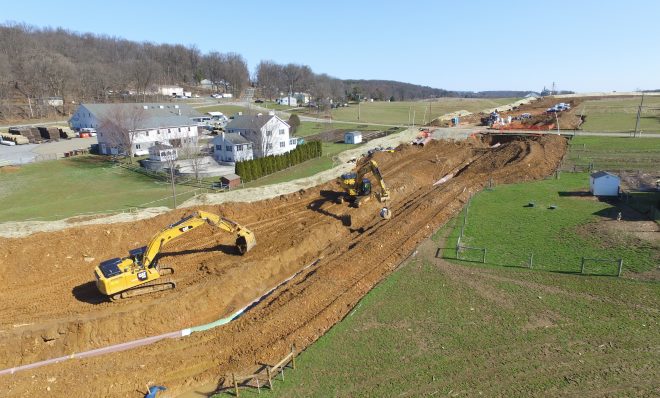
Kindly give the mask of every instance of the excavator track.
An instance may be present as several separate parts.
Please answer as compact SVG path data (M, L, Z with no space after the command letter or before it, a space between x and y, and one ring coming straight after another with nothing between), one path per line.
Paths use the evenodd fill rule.
M111 296L111 301L116 301L124 299L153 293L173 289L176 287L176 283L171 280L164 280L160 278L155 280L121 292ZM174 274L174 269L167 267L159 267L159 274L162 276Z

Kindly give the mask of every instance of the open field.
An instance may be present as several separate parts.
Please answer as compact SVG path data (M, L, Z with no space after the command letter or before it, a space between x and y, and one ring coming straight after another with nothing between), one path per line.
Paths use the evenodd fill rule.
M470 264L455 264L433 258L435 246L427 243L418 250L418 255L369 293L347 317L298 357L295 371L287 370L285 381L274 381L274 391L265 393L265 397L455 396L573 396L590 397L613 396L654 396L657 392L657 358L660 339L657 333L660 285L621 279L576 276ZM253 396L246 389L245 396Z
M104 157L94 156L87 156L29 164L18 167L8 167L0 168L0 222L34 219L39 220L54 220L82 214L127 210L136 207L172 206L171 191L170 185L116 166ZM177 195L180 202L192 196L193 187L177 186Z
M355 123L345 123L337 122L329 123L311 122L303 121L296 131L295 136L301 137L305 137L318 134L332 130L342 129L363 131L382 130L384 127L366 125Z
M589 173L562 173L560 179L500 186L481 192L473 197L469 208L461 245L487 249L487 264L511 267L527 267L533 253L533 268L559 272L580 273L581 257L614 260L609 263L588 263L584 273L606 275L617 275L617 259L622 258L624 276L637 278L640 274L660 280L660 269L655 269L660 262L660 242L657 238L659 229L656 223L648 221L615 199L610 202L603 202L587 194L589 187ZM456 243L463 221L462 216L455 225L443 254L447 258L455 258ZM461 254L461 258L481 262L482 252L475 250L470 250ZM616 216L620 210L623 214L623 220L617 223ZM557 209L549 209L552 204ZM528 206L531 201L535 207Z
M602 131L621 132L634 131L635 129L638 107L640 105L641 97L635 98L614 98L610 99L606 98L601 99L584 101L575 111L578 115L582 113L588 116L581 128L586 131ZM660 132L660 96L646 96L644 99L644 108L640 119L639 130L647 132Z
M217 320L241 308L295 272L313 264L230 324L181 339L168 339L149 346L82 360L74 359L51 366L0 376L0 395L11 397L28 397L48 386L52 395L82 396L92 391L101 396L128 397L149 382L166 385L172 395L209 383L227 383L226 374L252 372L258 362L272 363L295 343L300 349L308 346L351 311L361 298L406 258L431 232L456 215L471 194L482 189L491 176L501 183L539 179L553 172L564 153L567 144L562 137L550 136L505 142L495 149L479 139L455 142L432 142L423 147L409 145L394 153L375 154L391 190L392 218L385 222L377 215L381 205L375 199L355 209L334 202L338 187L335 181L264 201L207 206L201 208L233 218L254 231L258 244L243 257L232 255L226 249L234 237L200 228L166 246L160 260L176 269L177 289L111 304L98 295L89 274L96 261L125 254L128 249L142 245L153 233L195 209L181 209L137 222L80 226L16 238L0 238L0 244L7 255L0 264L0 277L5 288L0 291L0 368L4 368L173 331ZM453 170L462 171L440 187L432 183Z
M578 136L571 140L567 162L569 167L573 164L585 165L593 162L595 170L640 170L660 172L660 139L654 138L634 138Z
M359 105L360 111L360 116L358 120L358 104L352 104L348 107L332 109L332 118L336 120L354 122L365 122L398 125L408 125L413 123L414 115L414 124L419 125L427 123L431 120L440 116L454 111L463 110L477 112L500 105L507 104L515 101L515 98L489 99L443 98L430 101L386 102L364 102ZM431 117L429 119L429 104Z

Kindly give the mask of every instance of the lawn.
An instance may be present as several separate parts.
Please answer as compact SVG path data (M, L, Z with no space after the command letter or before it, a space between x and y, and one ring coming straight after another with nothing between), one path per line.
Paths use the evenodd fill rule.
M637 114L640 103L641 97L636 98L624 98L602 99L586 101L576 109L576 113L588 115L585 121L581 128L586 131L594 131L627 132L635 130ZM639 130L649 132L660 132L660 96L645 96L643 112L640 118Z
M657 348L660 344L657 309L660 305L660 285L613 278L585 278L579 276L475 265L447 264L421 252L419 256L406 264L368 293L348 316L297 357L296 370L287 370L284 382L278 376L273 391L261 389L264 397L350 397L435 396L442 397L487 396L517 397L552 396L653 396L657 390ZM257 396L256 391L242 389L241 396Z
M296 131L295 136L304 137L321 133L328 131L340 129L364 131L379 130L383 130L380 127L354 123L329 122L327 123L311 122L303 121Z
M612 230L614 219L619 210L617 205L599 201L590 196L580 197L578 193L588 190L589 182L587 173L562 173L560 180L552 179L537 182L498 186L491 191L483 191L474 196L469 207L462 245L487 249L487 264L526 268L533 253L533 268L562 272L580 272L581 257L605 259L623 259L623 274L642 272L653 269L660 259L658 247L633 235L620 230ZM617 265L612 263L589 263L585 273L616 275ZM444 253L445 258L454 258L456 242L462 223L462 215L454 227ZM482 252L475 250L469 250L461 254L461 258L477 261L481 260ZM553 204L557 209L549 209Z
M86 156L24 165L19 168L0 168L0 222L30 220L56 220L80 214L126 210L135 207L172 206L171 189L169 184L114 166L104 158L95 156ZM179 204L190 197L193 188L178 185L177 190Z
M591 137L579 135L570 141L570 149L566 164L570 167L574 164L582 165L593 163L596 170L637 170L660 171L660 139L652 138Z
M358 104L352 104L348 107L334 109L331 117L335 120L350 122L364 122L397 125L408 125L413 123L419 125L427 123L431 120L440 116L454 111L463 110L475 112L516 101L516 98L486 99L448 98L443 98L430 101L386 102L364 102L359 105L359 120L358 116Z

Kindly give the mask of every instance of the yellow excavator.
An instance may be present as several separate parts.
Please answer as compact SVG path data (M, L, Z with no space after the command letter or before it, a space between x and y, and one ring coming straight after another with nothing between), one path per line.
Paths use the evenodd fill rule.
M357 172L347 173L340 176L339 182L344 191L344 193L338 197L338 203L344 203L344 201L352 202L355 207L360 207L361 203L366 202L370 198L372 190L372 182L364 176L369 173L373 174L380 187L380 192L376 194L379 202L384 202L390 199L390 193L385 183L377 163L373 160L370 160L357 167ZM385 209L388 216L382 218L389 218L389 210Z
M95 269L96 286L101 293L115 300L176 288L174 282L159 280L162 276L171 274L175 271L171 268L159 267L157 257L163 246L170 241L198 227L206 224L217 227L226 232L236 234L236 248L241 255L251 250L256 244L256 240L252 231L233 221L215 214L203 211L197 211L192 215L183 218L177 222L168 226L156 234L146 246L131 250L128 257L111 259L101 262Z

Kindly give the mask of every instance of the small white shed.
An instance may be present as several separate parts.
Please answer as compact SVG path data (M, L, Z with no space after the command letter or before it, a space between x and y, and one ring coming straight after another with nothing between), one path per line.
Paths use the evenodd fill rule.
M604 171L601 171L590 174L590 192L595 196L618 196L619 193L620 179L619 177L613 174Z
M344 142L347 144L358 144L362 142L362 136L361 132L357 131L352 131L350 132L346 132L344 136Z

